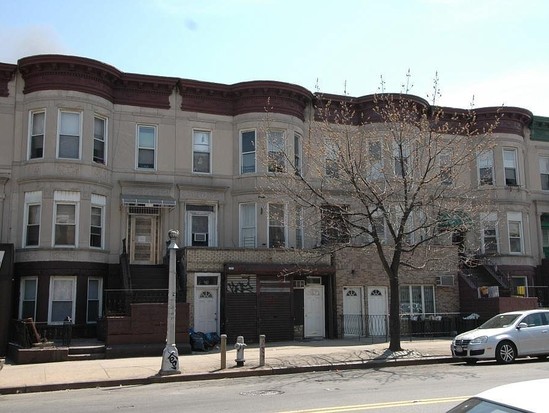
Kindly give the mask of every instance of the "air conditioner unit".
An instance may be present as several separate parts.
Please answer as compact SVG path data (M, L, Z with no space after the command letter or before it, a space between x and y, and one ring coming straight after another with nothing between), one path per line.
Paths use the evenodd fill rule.
M452 275L441 275L436 277L436 285L439 286L454 286L454 276Z
M193 241L198 242L206 242L207 240L207 233L194 233L193 236Z

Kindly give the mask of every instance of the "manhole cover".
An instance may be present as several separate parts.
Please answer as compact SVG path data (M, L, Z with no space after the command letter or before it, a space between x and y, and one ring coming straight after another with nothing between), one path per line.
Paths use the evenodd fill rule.
M247 396L265 396L280 395L284 393L283 391L275 390L254 390L256 391L242 392L241 391L240 395Z

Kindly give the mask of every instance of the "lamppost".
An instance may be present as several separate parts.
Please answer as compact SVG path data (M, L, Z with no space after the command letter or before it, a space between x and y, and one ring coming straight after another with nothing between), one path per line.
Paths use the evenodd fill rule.
M168 247L169 253L169 275L168 298L167 325L167 330L166 345L163 352L162 363L161 369L158 374L162 375L177 374L181 373L179 365L179 357L175 342L176 295L176 252L179 248L175 241L179 236L179 231L175 230L169 230L168 235L170 242Z

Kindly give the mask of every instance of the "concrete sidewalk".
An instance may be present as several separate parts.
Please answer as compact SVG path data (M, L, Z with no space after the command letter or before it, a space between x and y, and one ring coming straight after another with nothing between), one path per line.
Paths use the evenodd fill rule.
M359 368L381 367L385 365L421 364L450 362L452 360L450 350L451 339L417 339L401 342L402 352L389 352L387 342L373 343L364 339L348 339L332 340L327 339L315 341L268 343L265 350L265 366L259 366L259 349L257 345L251 345L246 348L244 366L238 368L235 363L236 351L228 345L227 357L227 368L221 371L221 356L218 348L204 353L195 352L189 355L180 355L180 364L181 374L162 376L158 375L163 357L147 357L70 361L38 364L14 365L7 361L0 373L0 394L9 394L83 388L102 387L183 381L293 373L312 371Z

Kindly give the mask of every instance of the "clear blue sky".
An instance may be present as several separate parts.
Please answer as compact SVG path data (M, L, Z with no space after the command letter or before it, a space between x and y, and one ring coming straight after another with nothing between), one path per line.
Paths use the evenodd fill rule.
M436 103L447 106L469 108L474 99L474 107L505 105L523 107L540 116L549 116L549 1L544 0L179 0L0 0L0 62L13 63L23 56L46 53L56 53L83 56L107 63L124 72L177 77L231 84L251 80L275 80L298 84L312 91L360 96L379 92L381 75L387 92L400 91L410 68L413 87L410 92L431 101L433 79L438 71L442 95Z

